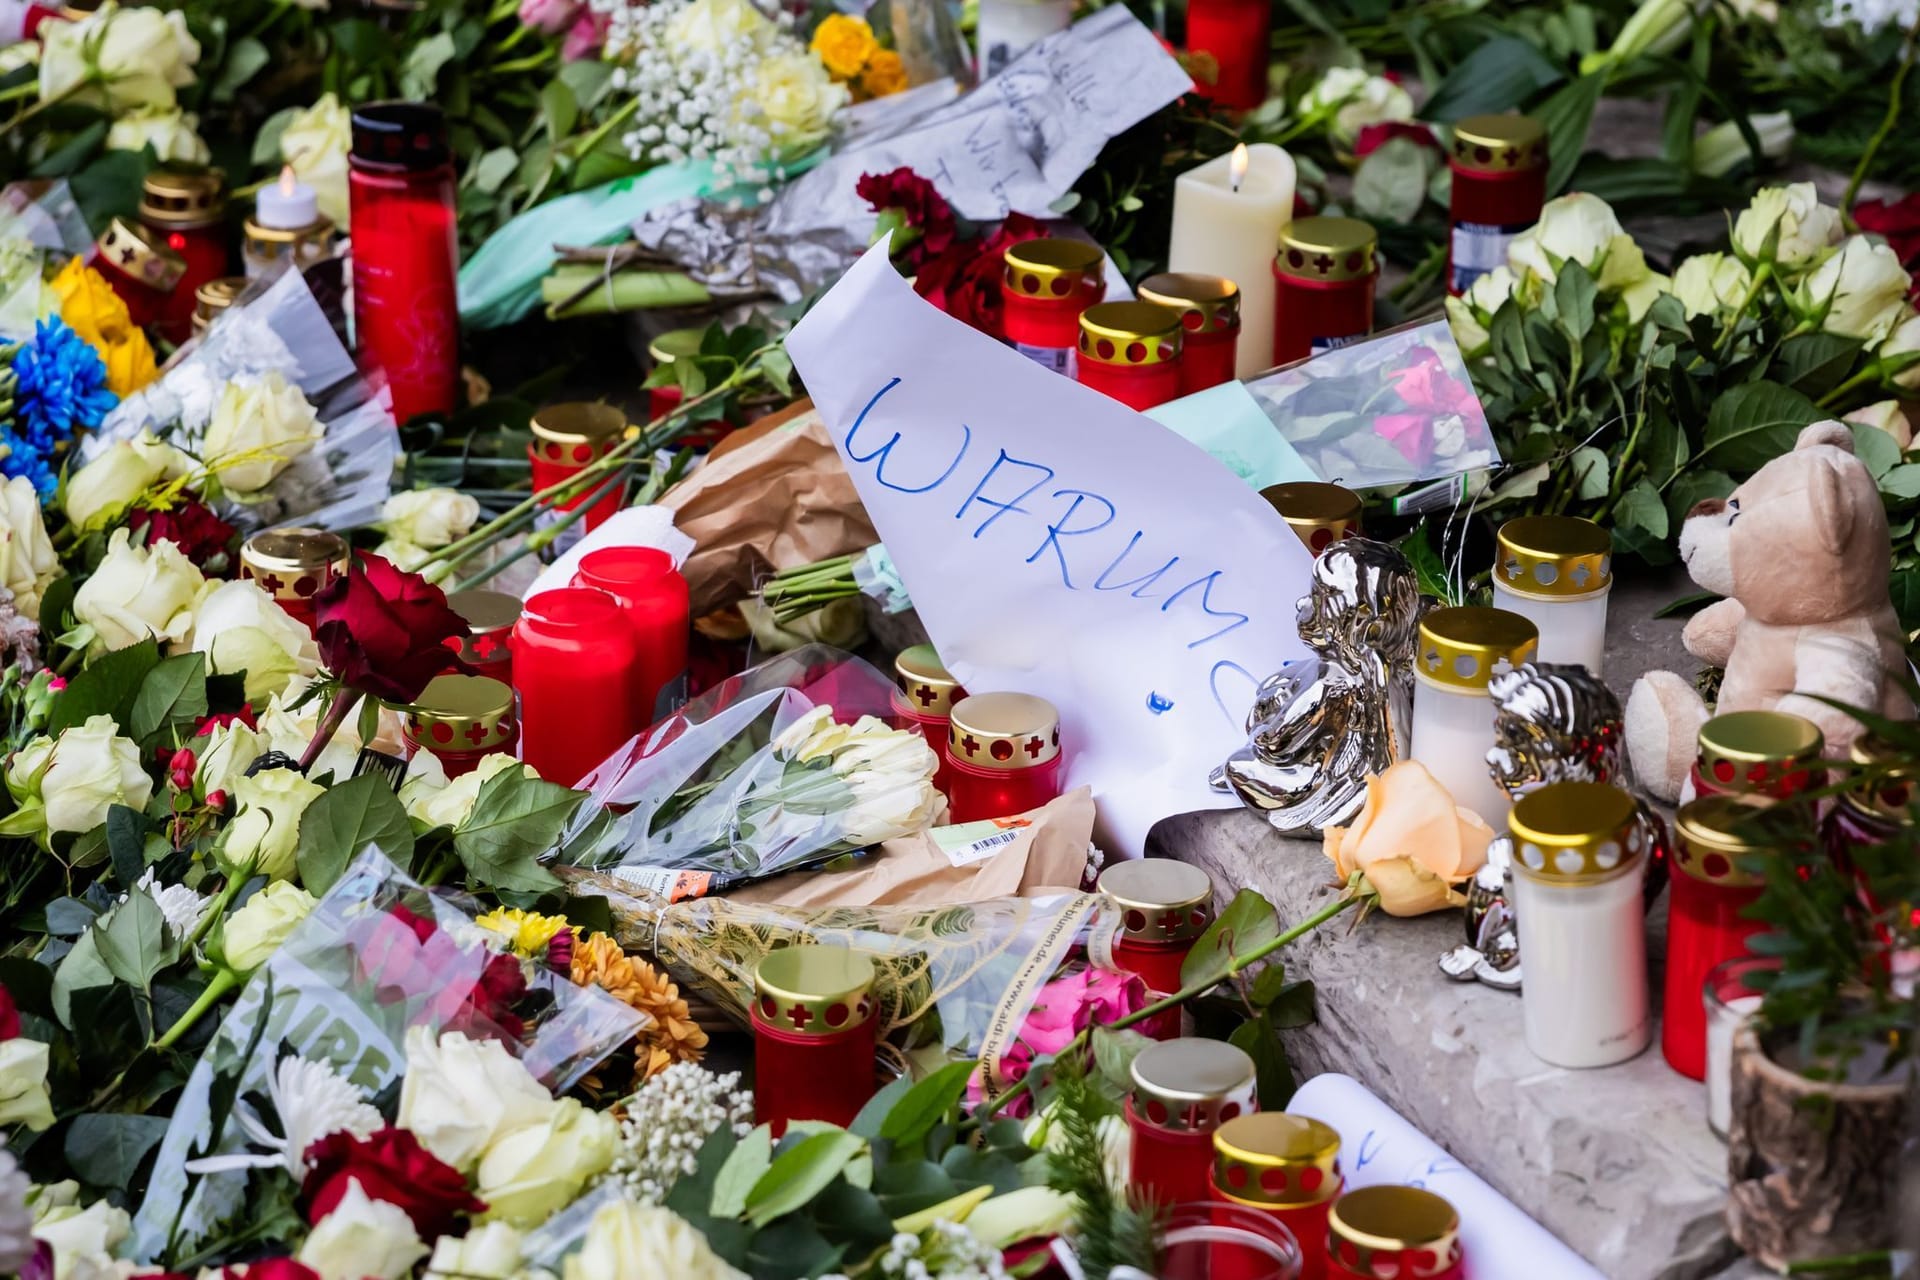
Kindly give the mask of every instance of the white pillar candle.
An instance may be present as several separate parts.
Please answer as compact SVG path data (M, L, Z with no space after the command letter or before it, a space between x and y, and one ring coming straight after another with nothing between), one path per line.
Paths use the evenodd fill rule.
M1243 146L1230 155L1218 157L1181 174L1176 181L1168 270L1222 276L1234 281L1242 294L1241 326L1235 374L1244 380L1272 366L1275 288L1271 268L1282 232L1291 220L1296 186L1296 166L1290 155L1278 145Z
M260 188L256 194L255 222L261 227L279 230L294 230L310 226L318 219L317 192L310 186L298 181L291 167L287 165L277 181Z
M982 83L996 75L1028 48L1042 39L1067 28L1072 20L1073 0L980 0L976 28L977 63L976 76Z

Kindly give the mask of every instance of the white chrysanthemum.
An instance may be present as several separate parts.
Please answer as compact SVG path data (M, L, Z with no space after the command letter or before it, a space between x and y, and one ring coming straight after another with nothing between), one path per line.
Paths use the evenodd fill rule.
M1829 0L1822 19L1826 26L1836 27L1851 23L1857 24L1866 34L1872 35L1889 26L1902 30L1910 29L1920 17L1920 0Z
M36 1248L33 1235L34 1217L26 1202L32 1184L10 1152L0 1147L0 1274L18 1274L33 1256Z
M211 898L199 894L183 885L163 885L158 882L154 867L149 867L137 883L137 887L148 893L159 907L168 926L178 940L192 935L204 918L211 905ZM124 893L119 900L123 904L128 898Z
M709 1137L724 1125L743 1138L753 1124L753 1093L739 1088L739 1073L717 1075L692 1063L678 1063L653 1076L629 1101L610 1175L623 1180L631 1196L645 1203L660 1203L680 1177L695 1173L697 1153Z
M189 1172L208 1173L244 1168L284 1167L297 1180L307 1172L306 1153L318 1140L343 1130L361 1139L370 1135L384 1124L381 1114L367 1102L362 1091L327 1064L291 1054L281 1060L267 1087L284 1136L273 1133L245 1103L235 1107L235 1116L251 1141L266 1152L210 1156L187 1164Z

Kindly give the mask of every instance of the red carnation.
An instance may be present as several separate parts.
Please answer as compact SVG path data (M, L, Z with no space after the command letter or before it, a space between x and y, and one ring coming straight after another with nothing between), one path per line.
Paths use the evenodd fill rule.
M1892 203L1880 200L1861 201L1853 210L1853 217L1861 231L1882 235L1900 258L1902 265L1912 271L1920 257L1920 193L1914 193ZM1909 296L1920 296L1920 280L1915 280Z
M20 1017L10 994L4 986L0 986L0 1042L8 1041L20 1036L22 1031Z
M1406 121L1390 121L1363 126L1357 135L1354 147L1355 157L1365 157L1393 138L1406 138L1438 152L1443 150L1429 126L1423 123Z
M146 546L162 540L172 541L191 562L203 568L218 557L229 556L238 530L221 519L208 507L196 499L188 499L169 511L136 510L129 516L128 526L136 533L146 530Z
M314 1142L305 1153L310 1169L301 1188L308 1223L316 1224L336 1207L345 1196L351 1183L358 1182L366 1196L394 1205L408 1214L422 1239L433 1240L453 1229L459 1216L483 1213L487 1205L472 1195L462 1174L422 1147L412 1131L388 1126L363 1139L341 1130Z
M915 281L915 291L947 313L996 339L1004 339L1000 285L1007 247L1046 235L1044 224L1023 214L1011 213L994 235L979 240L954 244L946 253L922 265Z
M314 597L317 619L315 635L325 667L351 689L394 703L413 703L433 677L458 666L458 659L444 641L470 635L468 624L448 606L444 592L417 573L404 572L380 556L367 554L358 556L345 575L337 576Z
M289 1257L263 1258L249 1263L229 1266L220 1271L221 1280L322 1280L321 1276L310 1267Z
M906 226L919 233L917 240L904 251L911 265L917 265L930 257L944 253L955 241L955 218L951 206L930 181L917 175L910 167L901 167L885 174L866 173L856 183L856 193L877 213L897 212Z
M196 723L196 736L209 736L217 729L237 722L252 731L258 728L256 714L249 703L244 703L237 711L210 715L200 718Z

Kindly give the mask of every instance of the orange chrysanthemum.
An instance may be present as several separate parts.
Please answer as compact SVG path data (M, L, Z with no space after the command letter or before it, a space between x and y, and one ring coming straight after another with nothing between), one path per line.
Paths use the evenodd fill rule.
M578 943L573 952L571 975L576 984L599 986L627 1005L648 1015L653 1020L640 1034L636 1043L635 1088L674 1062L699 1060L708 1040L707 1034L689 1015L688 1007L671 978L643 959L627 956L613 937L596 932Z

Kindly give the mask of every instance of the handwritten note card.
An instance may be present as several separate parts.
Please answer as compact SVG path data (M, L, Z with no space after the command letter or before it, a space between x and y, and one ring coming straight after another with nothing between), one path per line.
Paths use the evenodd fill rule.
M1244 717L1258 682L1284 662L1304 656L1295 625L1295 601L1305 593L1311 560L1302 545L1244 481L1191 443L1107 397L1050 372L919 299L890 265L884 242L869 251L795 328L786 343L945 664L971 691L1023 691L1048 698L1061 711L1069 785L1090 784L1098 801L1103 847L1137 856L1152 823L1166 815L1236 803L1207 786L1208 772L1244 739Z

